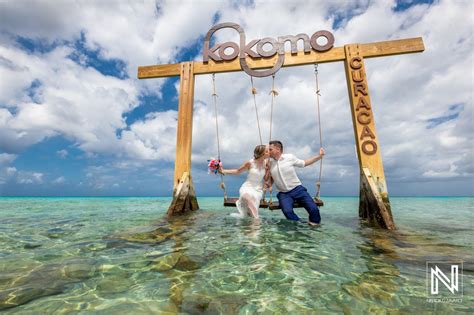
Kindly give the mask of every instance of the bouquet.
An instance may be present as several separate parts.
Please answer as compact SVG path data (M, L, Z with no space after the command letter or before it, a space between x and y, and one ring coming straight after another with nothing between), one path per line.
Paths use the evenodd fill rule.
M218 171L222 166L221 160L212 158L213 159L208 160L208 168L209 174L213 173L216 174L218 173Z

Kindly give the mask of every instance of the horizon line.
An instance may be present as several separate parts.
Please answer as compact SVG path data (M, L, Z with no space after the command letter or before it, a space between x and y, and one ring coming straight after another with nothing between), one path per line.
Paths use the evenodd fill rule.
M136 196L132 195L79 195L75 196L59 195L11 195L7 196L0 196L0 198L174 198L168 195L166 196L140 195ZM393 195L388 198L427 198L438 198L448 197L455 198L465 198L469 197L473 199L474 195L414 195ZM359 195L328 195L321 198L359 198ZM206 196L195 196L198 198L224 198L221 196L215 196L210 195Z

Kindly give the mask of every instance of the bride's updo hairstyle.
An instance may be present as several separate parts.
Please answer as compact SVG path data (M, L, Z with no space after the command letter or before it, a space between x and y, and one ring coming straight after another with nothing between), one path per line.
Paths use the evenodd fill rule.
M266 145L257 145L254 150L254 159L257 159L264 155L266 149Z

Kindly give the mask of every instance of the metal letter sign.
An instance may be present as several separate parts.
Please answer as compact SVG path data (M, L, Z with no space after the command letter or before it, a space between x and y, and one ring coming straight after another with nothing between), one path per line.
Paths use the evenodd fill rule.
M214 62L234 60L239 55L241 68L248 74L255 77L264 77L272 75L278 71L284 63L285 58L284 43L290 41L292 54L297 54L297 44L298 40L303 40L304 44L304 53L309 53L311 48L318 52L324 52L330 50L334 44L334 37L331 32L323 30L316 32L310 37L305 34L299 34L295 36L290 35L278 37L278 40L269 37L258 40L253 40L246 44L246 38L245 33L242 27L235 23L221 23L211 28L206 35L204 42L203 62L208 63L211 58ZM210 40L213 34L218 30L223 28L232 28L239 32L240 38L240 46L233 42L228 42L221 44L217 44L210 49ZM277 61L271 69L259 71L251 69L248 65L246 60L246 56L253 58L267 58L272 57L278 53ZM321 37L326 37L327 43L322 45L316 41ZM232 50L232 52L226 52L226 50ZM252 50L256 46L256 51ZM265 46L270 48L265 49Z

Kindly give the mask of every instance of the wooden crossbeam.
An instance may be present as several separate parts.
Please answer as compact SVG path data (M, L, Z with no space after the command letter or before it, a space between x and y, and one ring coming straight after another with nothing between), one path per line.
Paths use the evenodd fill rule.
M363 44L358 45L363 58L369 58L403 54L423 52L425 48L421 37L416 38L402 39ZM311 50L311 52L306 54L301 50L297 54L293 55L289 52L285 54L285 60L283 67L332 62L345 60L345 54L344 47L335 47L328 51L322 53ZM243 71L240 65L239 58L229 61L215 62L211 59L206 65L202 62L193 62L194 66L194 75L227 72ZM181 69L180 63L172 64L146 66L142 66L138 67L138 79L144 79L179 76ZM262 69L271 68L275 63L277 56L270 58L261 58L257 59L247 58L247 62L252 69Z

